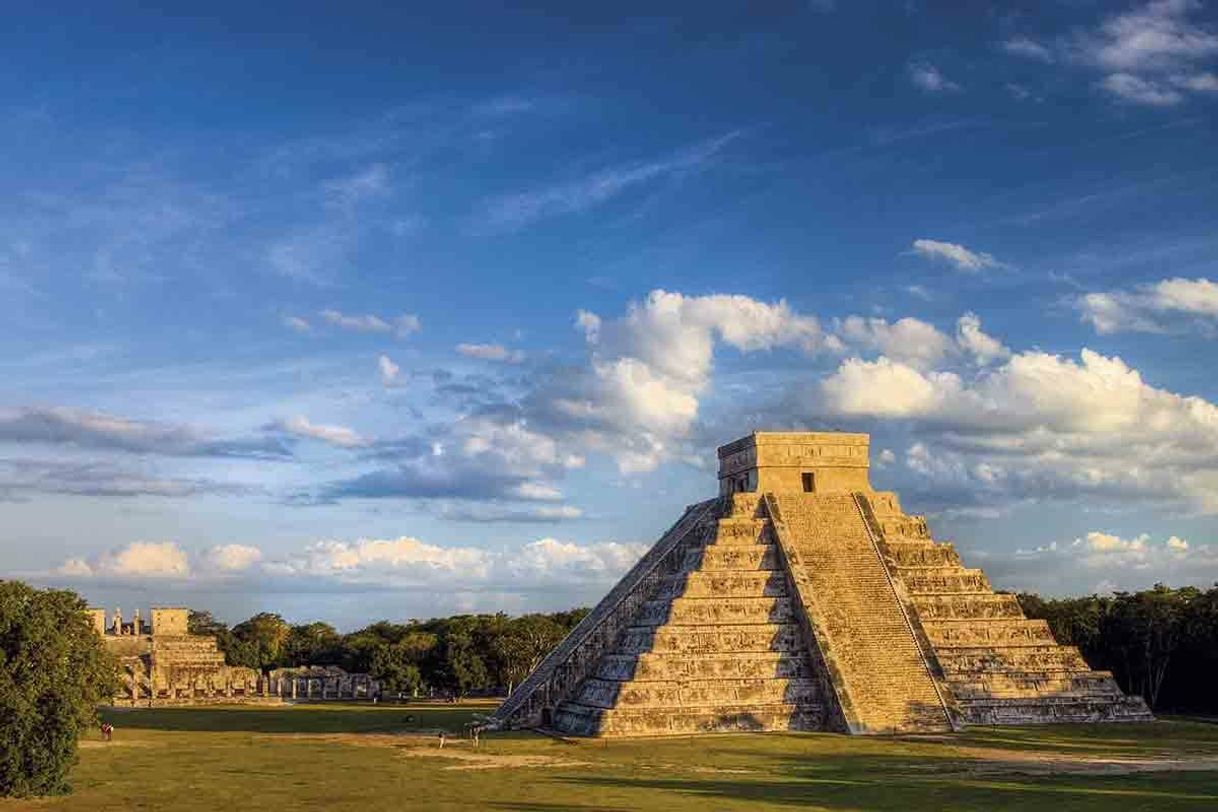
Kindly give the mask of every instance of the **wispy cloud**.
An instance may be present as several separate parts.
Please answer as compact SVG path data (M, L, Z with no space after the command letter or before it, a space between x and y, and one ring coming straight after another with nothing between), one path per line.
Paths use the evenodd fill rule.
M1050 48L1025 36L1015 36L1001 43L1002 50L1009 54L1042 62L1047 64L1051 64L1056 61L1056 57Z
M378 369L382 385L386 387L395 387L401 385L401 368L387 356L383 354L378 357Z
M271 273L296 281L322 287L331 285L346 265L348 256L354 243L354 235L348 227L330 223L294 229L271 240L265 250L265 262Z
M344 207L350 207L365 200L385 195L390 187L390 171L385 163L375 163L350 175L337 178L324 182L323 189L330 203Z
M1218 77L1211 67L1218 54L1218 33L1212 26L1194 21L1193 16L1203 5L1193 0L1154 0L1140 6L1107 16L1093 29L1042 43L1026 36L1016 36L1003 43L1003 50L1012 55L1049 64L1060 62L1083 66L1101 74L1096 84L1102 91L1125 103L1161 107L1180 105L1192 94L1218 92Z
M660 160L615 165L570 181L525 192L492 198L484 203L476 218L478 228L492 233L518 230L544 218L581 212L609 201L635 188L667 178L702 171L712 164L729 144L742 135L738 130L711 140L705 141Z
M233 482L223 482L202 478L190 478L160 475L154 472L103 462L50 460L26 458L0 459L0 501L21 501L37 494L61 495L100 498L182 498L206 495L239 495L255 490Z
M457 352L464 356L481 360L511 363L521 363L525 358L525 354L519 350L513 350L499 344L462 343L456 346Z
M60 406L40 406L8 409L0 409L0 441L125 451L140 454L154 454L189 457L246 457L262 459L283 459L291 456L291 449L275 438L247 438L221 439L208 436L193 427L132 419L118 415Z
M1004 266L990 254L969 249L960 244L929 239L918 239L913 242L911 250L915 254L927 259L945 262L963 272L973 273Z
M281 319L282 324L289 329L299 333L307 333L311 331L311 324L307 319L298 316L288 315Z
M401 339L421 330L421 321L418 316L411 314L404 314L388 320L379 316L369 314L357 315L345 314L332 308L321 312L320 316L325 323L342 330L361 333L392 334Z
M276 431L295 437L317 440L330 445L345 448L355 448L369 446L372 441L348 427L336 425L314 424L302 415L270 424L266 429Z
M922 61L914 61L907 66L907 73L910 81L917 87L926 92L933 93L955 92L961 90L961 85L947 78L938 67L928 62Z

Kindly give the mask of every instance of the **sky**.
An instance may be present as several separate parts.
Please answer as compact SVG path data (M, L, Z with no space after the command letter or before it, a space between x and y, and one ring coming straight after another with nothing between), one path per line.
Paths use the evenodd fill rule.
M0 575L76 590L99 606L192 605L234 622L260 610L344 627L470 611L547 611L592 604L690 504L715 495L715 447L759 428L870 431L873 485L894 491L999 587L1065 595L1218 581L1218 8L1186 0L1127 3L821 3L760 4L441 4L215 3L188 15L138 3L40 3L12 11L0 33L0 325Z

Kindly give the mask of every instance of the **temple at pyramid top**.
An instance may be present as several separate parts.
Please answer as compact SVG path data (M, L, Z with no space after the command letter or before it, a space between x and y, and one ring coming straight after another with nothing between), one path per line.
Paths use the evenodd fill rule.
M629 736L749 730L826 730L862 734L958 730L964 725L1147 720L1152 717L1140 698L1124 696L1108 672L1091 671L1075 647L1058 645L1045 621L1026 619L1014 595L994 592L982 570L965 567L951 544L934 541L924 518L905 514L895 493L873 490L869 480L868 435L831 432L756 432L719 448L718 496L688 507L680 518L493 714L500 727L540 727L572 735Z
M869 435L828 432L755 432L718 449L720 496L729 496L733 493L761 492L782 493L837 493L872 490L868 479L869 459Z

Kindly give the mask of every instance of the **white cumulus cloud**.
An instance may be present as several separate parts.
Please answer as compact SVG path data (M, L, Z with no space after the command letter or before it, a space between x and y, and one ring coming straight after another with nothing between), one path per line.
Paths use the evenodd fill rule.
M248 545L238 544L228 544L212 547L205 551L202 557L204 567L209 570L224 573L242 572L250 569L259 563L262 558L262 552L259 548Z
M848 359L818 385L819 414L906 420L924 437L917 447L925 453L909 466L931 478L988 488L1059 496L1084 492L1183 501L1194 509L1208 513L1218 512L1218 407L1202 398L1185 396L1149 385L1121 359L1083 349L1078 360L1036 351L1017 352L1000 365L977 369L967 376L947 371L925 371L882 357L874 361Z
M1087 293L1078 298L1077 305L1085 322L1089 323L1101 334L1121 332L1161 332L1181 328L1182 320L1211 328L1218 322L1218 284L1206 278L1189 279L1181 278L1170 278L1129 289Z
M190 569L187 553L174 542L133 542L124 546L89 559L71 558L64 562L58 570L58 574L73 577L163 578L184 577L189 573Z
M785 301L768 303L740 295L687 296L658 289L641 302L631 303L625 316L610 321L583 310L577 317L577 324L584 332L590 348L590 375L558 387L551 402L561 419L598 434L623 471L649 470L672 453L672 444L684 437L698 416L700 398L709 383L717 343L748 353L789 347L809 353L838 343L832 336L826 336L816 318L795 313Z
M888 357L919 367L929 367L940 361L952 348L952 340L933 326L916 318L906 317L891 323L881 318L864 318L857 316L851 316L835 324L835 332L844 343L878 351Z

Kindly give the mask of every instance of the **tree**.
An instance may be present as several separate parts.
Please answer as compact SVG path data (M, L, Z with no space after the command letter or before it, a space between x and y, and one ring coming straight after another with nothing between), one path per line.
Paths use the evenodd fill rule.
M80 731L96 722L96 707L116 694L120 688L117 666L87 618L85 601L71 591L37 590L18 581L0 581L0 795L22 796L56 794L68 791L67 774L75 759Z
M322 622L314 622L309 624L292 626L284 643L283 656L286 665L294 666L305 665L325 665L336 664L341 657L341 638L332 625Z
M499 680L509 692L540 664L541 660L566 636L568 630L549 616L533 614L513 619L507 622L500 633L492 639L492 651L499 666Z
M444 683L459 695L464 695L472 690L479 690L490 687L490 676L484 656L489 652L489 645L479 628L485 618L473 616L459 616L448 619L440 636L443 642L443 664L441 668Z
M422 673L418 665L411 661L411 651L401 644L380 643L373 652L370 675L380 683L381 690L387 694L406 694L415 695L422 687Z
M252 657L247 648L240 652L245 665L265 671L285 664L284 649L291 627L280 615L272 613L260 613L235 626L231 631L236 640L253 648Z
M225 656L227 665L249 666L249 660L256 660L256 656L252 658L249 653L250 647L240 650L240 645L224 622L217 620L210 611L190 609L188 616L187 630L189 634L207 636L215 638L217 642L217 647Z
M218 637L228 633L228 626L214 617L211 611L190 609L188 613L187 629L189 634L211 636Z

